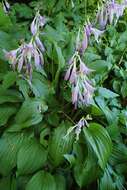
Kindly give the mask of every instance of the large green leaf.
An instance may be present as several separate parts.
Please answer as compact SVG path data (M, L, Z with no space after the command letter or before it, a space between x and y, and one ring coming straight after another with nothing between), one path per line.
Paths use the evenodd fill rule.
M97 123L91 123L88 128L85 128L83 129L86 140L88 142L88 146L89 144L93 149L93 150L95 153L98 159L100 167L103 169L104 169L107 163L112 150L112 144L111 139L107 131L104 127Z
M17 159L17 154L19 150L19 149L22 144L26 139L27 136L22 133L17 133L19 134L5 134L0 140L0 173L4 175L8 175L11 171L16 165Z
M2 126L6 124L9 118L10 117L14 114L16 113L17 109L15 107L9 106L1 106L0 109L0 126Z
M8 30L11 25L12 27L12 24L9 16L6 14L5 13L3 9L3 7L1 3L0 4L0 29L4 30Z
M15 123L16 125L11 127L14 128L16 127L14 126L18 125L20 129L32 126L32 125L39 124L37 123L41 122L42 118L43 115L41 114L47 110L47 105L45 105L45 102L40 100L41 99L29 99L25 101L24 102L17 114L15 118Z
M56 185L54 177L49 173L44 171L40 171L34 175L28 183L26 187L26 190L36 190L34 189L41 190L56 190Z
M57 71L55 76L54 85L56 87L58 83L59 79L60 72L61 72L65 65L65 60L63 56L61 48L56 44L58 43L54 43L55 50L57 54L58 66Z
M110 90L105 88L99 87L98 92L99 90L99 95L100 95L105 98L109 99L110 98L115 98L119 96L119 95Z
M97 178L98 172L99 171L98 168L96 161L96 159L92 152L89 152L87 157L83 163L80 163L76 164L75 168L74 166L74 174L75 180L80 187L86 186L92 182Z
M9 176L8 177L4 177L0 179L0 189L3 190L16 190L16 180L13 178L15 177Z
M56 174L57 175L54 175L55 180L56 184L56 189L59 190L66 190L66 181L64 176Z
M17 162L18 174L29 174L34 172L40 168L45 164L47 157L47 152L39 143L34 140L29 140L29 141L24 144L23 144L18 153L17 158Z
M67 131L67 127L71 126L70 125L69 123L63 123L55 129L49 143L49 153L51 160L55 166L57 166L61 163L63 162L64 158L64 154L66 154L70 152L72 148L73 140L73 135L68 136L70 135L68 135L65 139L64 136L66 135Z
M8 102L13 103L17 102L21 102L22 101L22 97L20 93L16 90L8 89L7 90L3 89L4 88L0 86L0 104Z
M106 169L105 168L103 176L100 178L99 185L99 190L125 190L124 186L123 185L124 181L123 177L116 173L115 173L113 169L108 165Z
M9 72L4 76L3 83L2 84L4 89L6 89L12 86L16 81L16 76L17 76L16 72L11 71Z

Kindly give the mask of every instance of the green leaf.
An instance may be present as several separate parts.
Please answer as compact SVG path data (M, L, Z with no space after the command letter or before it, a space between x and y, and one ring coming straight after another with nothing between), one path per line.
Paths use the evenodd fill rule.
M57 113L55 112L53 112L49 114L48 117L48 121L50 125L57 127L59 124L59 117Z
M93 152L89 152L87 157L85 161L82 163L77 164L74 168L74 174L75 180L80 187L86 186L92 182L97 178L98 172L98 168L97 166L96 159L92 153Z
M108 170L106 169L103 176L100 180L99 186L99 190L116 190L113 183L111 176Z
M66 181L64 176L56 174L57 175L54 175L55 180L56 184L56 189L59 190L66 190Z
M17 85L19 86L19 91L21 91L25 99L27 99L29 96L29 88L30 88L27 82L25 81L27 80L20 79L17 81Z
M18 174L21 175L26 174L30 174L41 168L45 164L47 157L47 151L41 146L43 145L41 145L34 140L29 140L29 141L24 144L23 144L18 153L17 158L17 162Z
M95 97L95 99L98 105L101 109L105 115L107 119L107 120L109 123L110 124L117 124L118 120L118 118L117 114L111 111L107 105L107 104L104 98L100 96L96 96L98 97Z
M7 89L13 85L16 81L17 73L12 71L8 72L4 77L3 82L2 84L4 89Z
M5 90L1 87L0 88L0 104L8 102L13 103L17 102L21 102L23 100L21 95L18 91L9 89Z
M26 187L26 190L36 190L34 189L41 190L56 190L56 186L54 177L49 173L44 171L40 171L34 175L28 183Z
M4 177L0 179L0 189L3 190L16 190L16 179L15 181L14 177L10 176L8 177Z
M65 64L65 60L63 56L61 48L56 44L58 43L54 43L54 46L57 54L58 62L58 68L55 76L54 85L56 87L58 83L59 79L59 76L62 69L64 68Z
M55 129L49 143L49 154L51 158L51 160L55 166L57 166L61 163L62 163L64 159L64 155L70 152L72 148L73 140L74 140L72 135L69 136L69 134L65 139L64 136L66 135L67 131L67 127L71 126L70 125L69 123L63 123Z
M41 112L45 111L46 109L47 111L47 107L44 103L44 102L37 99L29 99L25 101L24 102L17 114L15 118L15 123L16 125L20 125L21 130L23 128L29 127L33 125L37 124L42 121L42 116Z
M95 153L98 159L100 167L103 169L104 169L109 159L109 157L111 154L112 148L112 144L111 139L108 133L104 127L99 124L95 123L91 123L88 128L85 128L83 129L86 140L88 142L88 146L89 144L93 149L93 150Z
M125 80L122 84L121 89L121 93L123 97L123 98L127 97L127 82Z
M0 109L0 126L5 125L10 117L14 114L16 113L17 109L15 107L9 106L1 106Z
M19 134L5 134L0 140L0 173L3 175L8 175L11 171L16 165L17 161L17 154L19 150L19 149L23 142L25 142L26 138L28 138L27 136L22 133L17 133Z
M5 13L3 9L2 3L0 3L0 31L1 29L4 30L8 30L11 25L12 27L12 24L9 16L6 14Z
M110 90L105 88L99 87L99 90L98 88L99 95L100 95L105 98L109 99L110 98L115 98L119 96L119 95L115 93Z

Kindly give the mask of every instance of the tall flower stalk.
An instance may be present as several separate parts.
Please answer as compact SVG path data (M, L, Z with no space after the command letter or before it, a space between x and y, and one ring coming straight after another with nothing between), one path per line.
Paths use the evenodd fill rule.
M22 73L30 77L31 80L32 78L32 74L34 67L36 70L40 70L42 67L44 63L43 53L45 50L44 46L39 37L40 33L40 29L45 25L46 21L46 19L45 18L41 16L39 12L38 11L31 25L31 29L32 37L29 43L23 42L17 49L9 51L10 52L5 51L5 56L12 66L13 69L19 71L17 72Z
M72 57L69 61L69 65L65 75L65 80L67 80L69 81L71 85L72 95L72 104L74 104L75 108L85 105L87 105L86 106L90 104L92 100L94 89L91 82L88 77L89 75L93 70L89 69L82 60L80 54L80 53L77 49ZM84 45L85 49L87 48L87 42L86 40L86 45ZM77 45L76 47L78 47Z

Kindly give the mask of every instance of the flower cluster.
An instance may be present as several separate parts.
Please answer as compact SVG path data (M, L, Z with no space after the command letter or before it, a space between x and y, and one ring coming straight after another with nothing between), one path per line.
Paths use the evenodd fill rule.
M110 0L108 1L100 7L101 6L98 6L97 19L98 22L101 29L104 29L109 21L110 24L112 24L116 25L120 17L123 15L125 8L127 8L127 1L125 0L124 0L120 3L118 3L114 0Z
M75 125L71 127L67 130L67 134L63 137L65 138L72 132L74 131L76 136L76 141L80 140L79 139L79 136L83 127L89 127L88 120L92 120L92 119L88 114L84 119L84 117L80 119L78 123Z
M92 71L93 70L89 69L81 59L80 55L79 54L77 50L72 57L69 62L69 67L67 71L65 76L65 80L69 80L72 88L72 102L75 106L76 109L78 107L76 106L89 105L91 103L94 90L94 88L92 86L91 82L88 78L88 76Z
M81 59L81 55L84 53L87 48L89 43L89 39L91 35L94 35L95 41L99 42L99 38L105 31L106 26L108 22L111 24L116 24L120 16L122 16L126 7L127 7L127 0L123 0L121 4L118 3L114 0L110 0L104 4L100 7L101 6L98 6L98 10L96 18L97 18L95 23L93 26L88 19L88 21L84 27L83 38L82 42L81 40L80 42L80 30L78 33L76 44L75 52L71 59L69 61L69 66L67 71L65 75L65 80L69 80L72 90L72 102L75 106L76 109L78 105L79 106L84 105L89 105L91 102L93 95L94 89L92 86L91 82L88 77L88 76L92 70L88 68L85 64ZM99 25L99 29L95 28L96 23L97 24Z
M41 28L45 25L46 21L45 18L40 15L38 11L31 25L31 29L32 37L29 43L27 43L23 42L17 49L13 50L12 50L8 52L4 50L6 59L9 61L12 66L13 69L17 69L18 73L22 72L26 74L31 78L32 78L32 73L34 66L36 70L40 70L41 69L43 64L44 64L43 53L45 49L44 46L39 37L40 32L40 28Z

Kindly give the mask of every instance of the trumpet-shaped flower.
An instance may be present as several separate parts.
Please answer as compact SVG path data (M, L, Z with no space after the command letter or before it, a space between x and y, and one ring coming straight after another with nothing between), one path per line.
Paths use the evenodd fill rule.
M88 115L84 118L84 117L80 119L78 123L71 127L67 130L67 134L63 137L65 138L71 133L74 131L76 136L76 141L80 140L79 139L79 136L83 127L89 127L89 125L88 121L93 119Z
M41 16L39 12L40 11L38 11L34 19L31 24L31 33L34 35L38 34L36 33L41 29L39 28L44 28L42 27L46 24L46 20L45 17Z
M80 106L86 105L86 106L90 104L92 100L94 89L91 84L90 80L88 79L88 75L94 70L89 69L81 59L79 54L76 52L71 59L71 64L70 62L69 67L65 75L65 80L69 80L71 85L72 85L72 104L74 104L76 109L79 105Z

